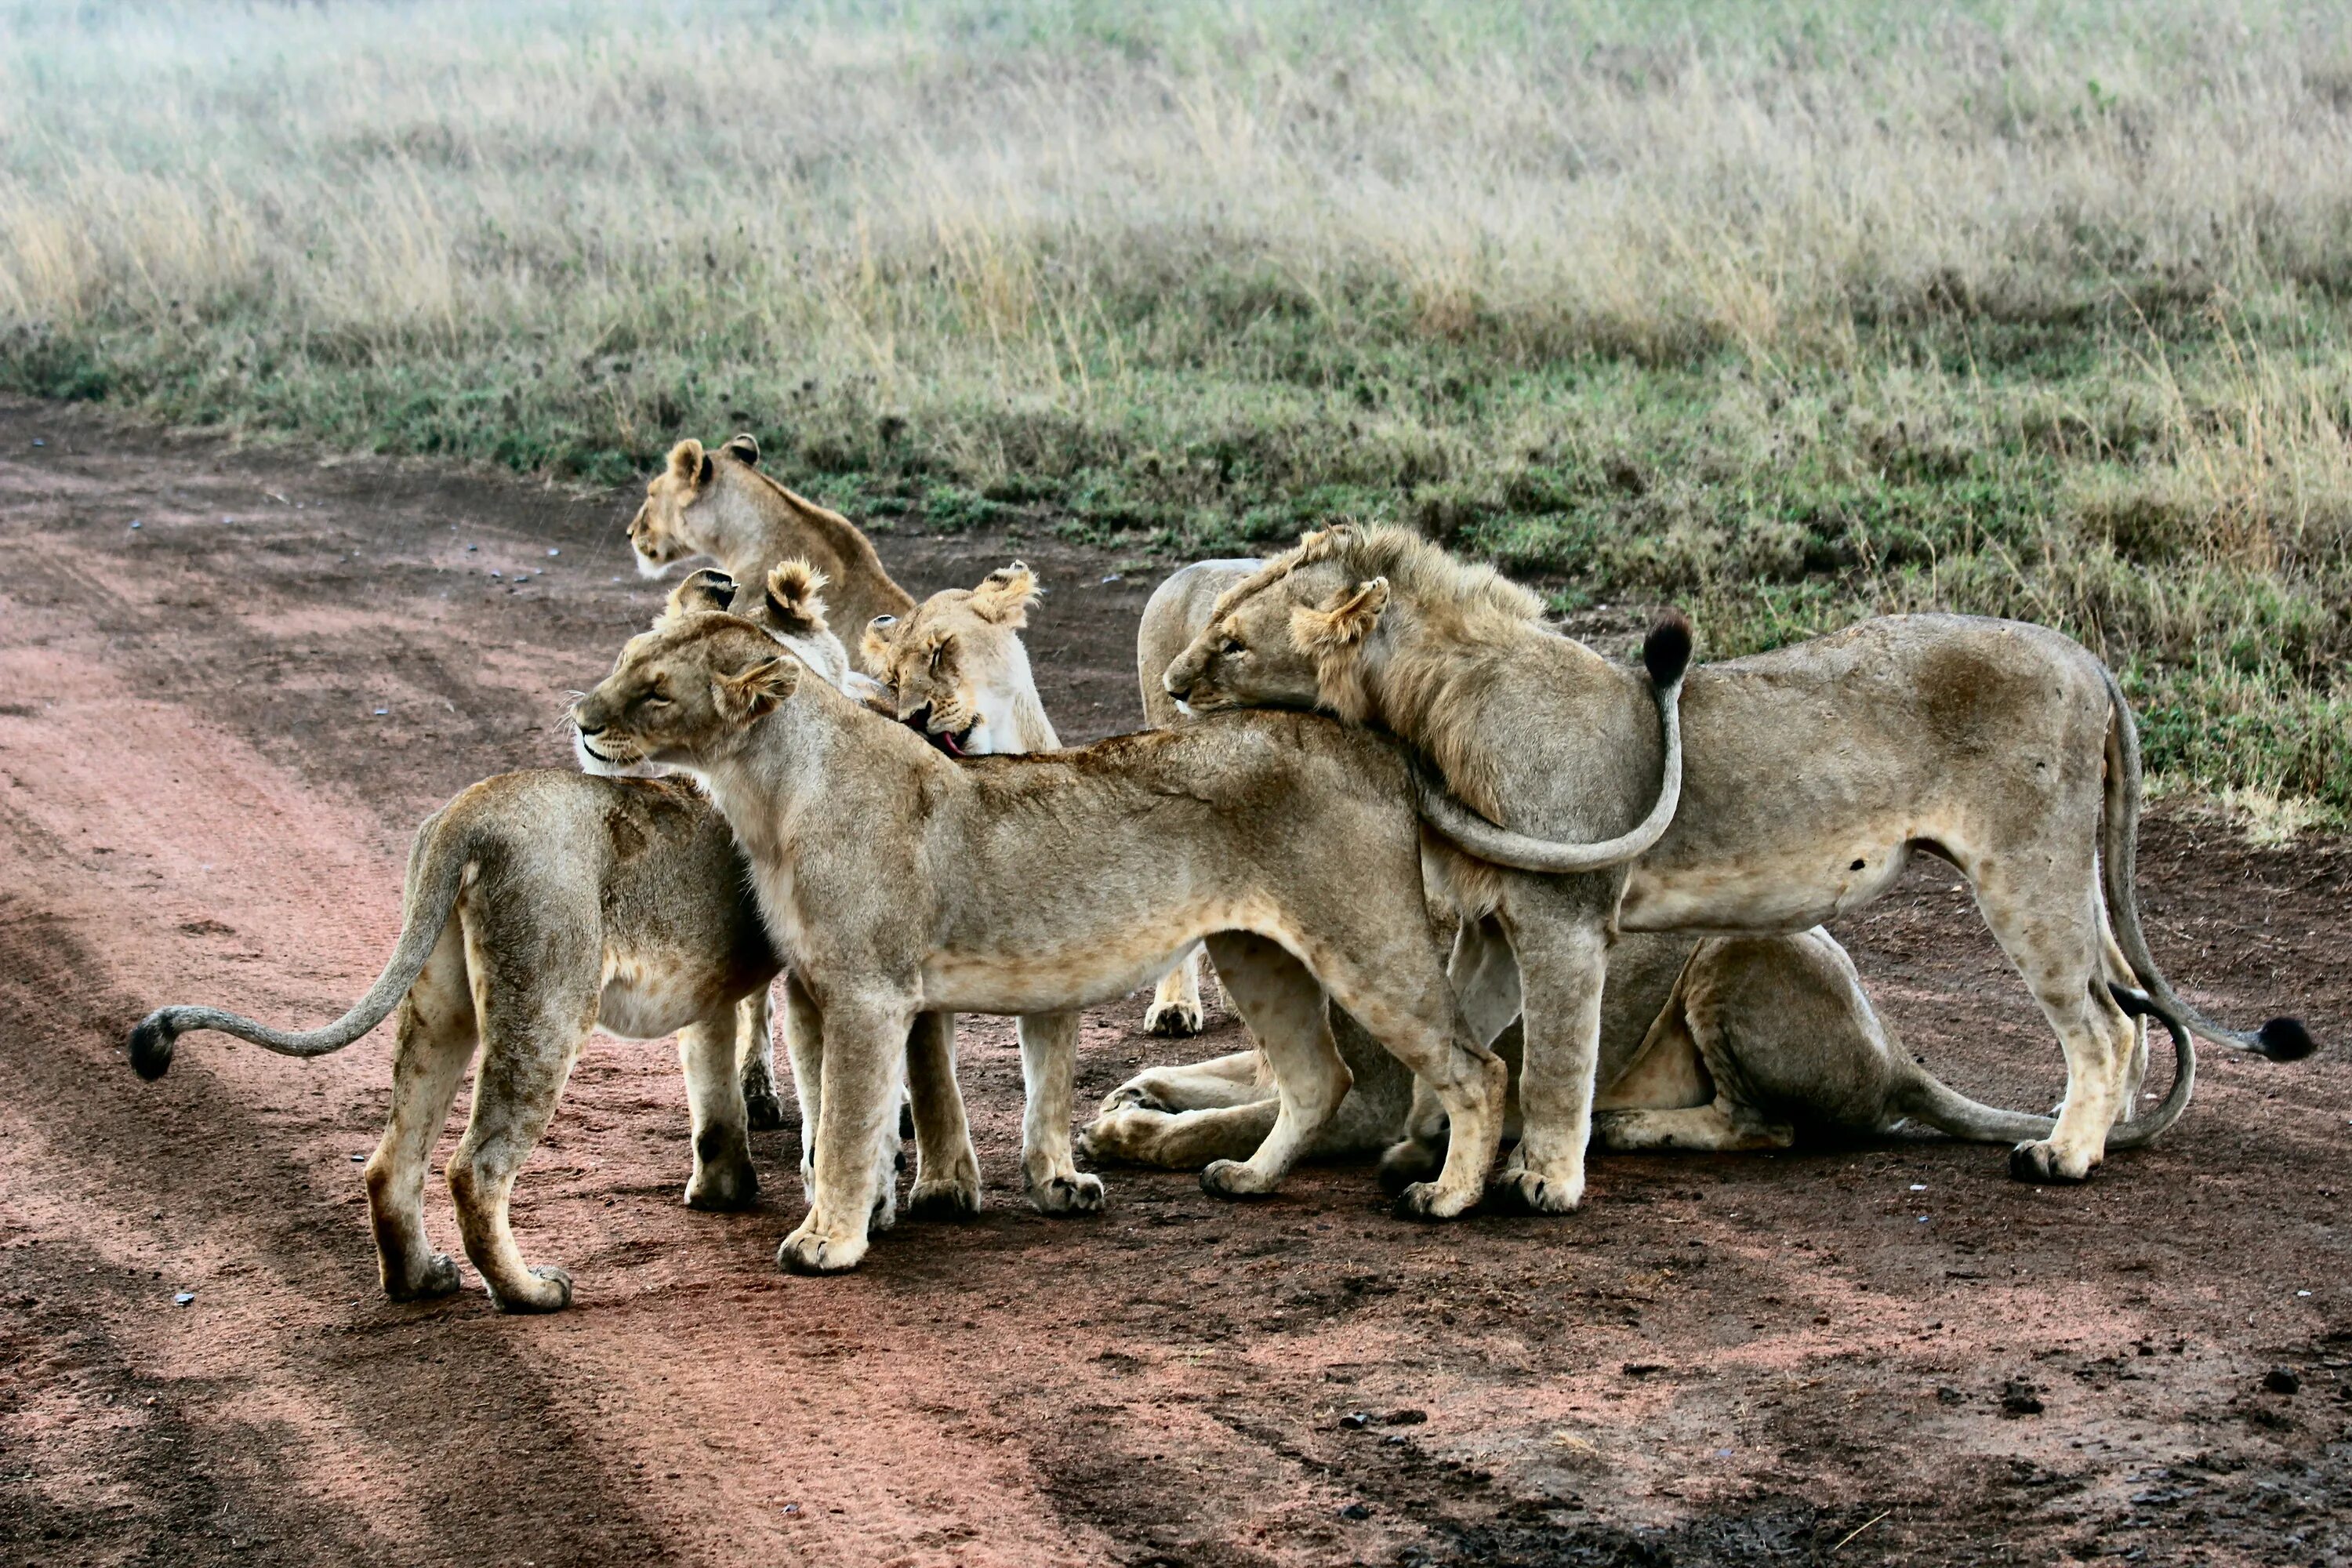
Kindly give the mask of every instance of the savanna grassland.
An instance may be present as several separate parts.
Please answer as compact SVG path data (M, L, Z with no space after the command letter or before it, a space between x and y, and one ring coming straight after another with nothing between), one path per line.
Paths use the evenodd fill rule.
M1161 554L1273 543L1333 516L1400 518L1547 584L1563 610L1674 599L1694 609L1713 656L1767 647L1869 611L1937 605L2059 624L2122 668L2164 782L2229 796L2273 830L2352 811L2352 13L2338 5L2179 0L1972 4L1077 4L16 5L0 12L0 386L131 405L171 420L615 482L646 468L677 435L756 431L779 471L875 526L957 527L1008 514Z

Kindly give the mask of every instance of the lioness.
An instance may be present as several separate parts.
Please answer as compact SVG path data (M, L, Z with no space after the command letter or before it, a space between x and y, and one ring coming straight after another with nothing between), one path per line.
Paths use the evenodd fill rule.
M1061 744L1037 695L1020 633L1039 594L1034 575L1023 562L992 571L974 590L940 590L904 616L879 616L866 628L861 648L885 695L877 704L950 756L1010 755L1058 750ZM1099 1177L1076 1172L1073 1157L1071 1088L1082 1016L1075 1009L1022 1016L1016 1025L1024 1078L1024 1178L1034 1202L1049 1212L1097 1210L1105 1200ZM817 1126L816 1105L804 1088L802 1100L803 1127ZM954 1016L947 1014L941 1030L951 1039ZM808 1078L796 1060L796 1077Z
M877 616L905 616L915 601L890 577L866 535L842 516L800 496L759 469L760 449L752 436L739 433L712 453L691 437L676 443L660 471L648 482L646 499L628 528L641 574L657 578L681 560L706 554L737 582L761 583L773 565L787 559L805 560L829 581L832 618L855 639Z
M1800 931L1865 903L1895 880L1916 847L1930 847L1969 876L1986 920L2061 1038L2068 1064L2068 1090L2051 1134L2018 1144L2011 1168L2028 1180L2082 1180L2100 1160L2144 1045L2119 989L2140 988L2156 1016L2213 1038L2288 1058L2311 1048L2299 1024L2277 1018L2254 1037L2224 1031L2178 1001L2147 951L2131 886L2140 785L2136 728L2110 674L2070 638L2027 624L1917 615L1872 621L1813 643L1695 671L1689 679L1686 790L1675 823L1628 874L1614 920L1624 930ZM1526 990L1525 1134L1504 1177L1508 1190L1532 1209L1563 1211L1580 1202L1596 1070L1601 982L1613 909L1554 881L1541 838L1575 839L1627 811L1622 775L1591 766L1594 734L1633 734L1622 674L1541 624L1536 596L1402 530L1337 527L1314 534L1220 596L1211 623L1165 672L1166 689L1194 708L1316 707L1400 735L1480 815L1523 829L1518 845L1483 844L1480 856L1520 868L1489 873L1456 860L1451 871L1469 914L1454 958L1465 1008L1483 1041L1500 1032Z
M1230 1194L1270 1191L1344 1094L1348 1080L1323 1020L1325 987L1426 1081L1444 1106L1452 1139L1441 1174L1402 1194L1403 1210L1436 1217L1460 1215L1478 1199L1498 1135L1503 1064L1465 1037L1426 917L1410 782L1400 756L1384 741L1305 715L1245 715L1047 754L950 760L919 736L813 680L751 623L715 613L686 616L629 643L610 676L574 707L574 725L603 756L667 763L700 776L747 851L767 928L821 1014L825 1065L812 1212L779 1248L782 1266L824 1273L853 1268L866 1251L877 1126L887 1116L908 1020L926 1009L1032 1014L1080 1007L1130 990L1192 942L1210 937L1230 991L1272 1062L1282 1104L1272 1134L1249 1161L1210 1165L1202 1185ZM1349 896L1330 897L1329 879L1345 867Z
M527 1267L511 1235L507 1208L515 1176L551 1119L572 1063L592 1027L628 1039L677 1034L693 1127L694 1168L685 1202L700 1209L744 1206L757 1192L736 1060L737 1004L763 994L779 968L750 893L746 869L724 819L689 783L535 770L497 776L469 787L419 827L409 861L401 940L375 986L341 1018L316 1031L285 1032L215 1008L167 1006L141 1020L129 1038L131 1065L149 1080L166 1072L181 1033L216 1028L287 1056L315 1057L343 1048L399 1006L391 1116L364 1172L383 1289L395 1300L446 1293L458 1286L457 1265L428 1245L421 1212L428 1159L478 1039L483 1050L468 1125L446 1172L467 1256L502 1311L551 1311L570 1303L571 1278L562 1268ZM958 1208L977 1206L980 1175L951 1078L916 1071L919 1156L942 1153L941 1169L919 1168L916 1202ZM815 574L794 563L778 569L742 624L777 652L788 647L822 673L846 668L846 654L824 626ZM732 584L700 573L674 590L667 614L735 599Z

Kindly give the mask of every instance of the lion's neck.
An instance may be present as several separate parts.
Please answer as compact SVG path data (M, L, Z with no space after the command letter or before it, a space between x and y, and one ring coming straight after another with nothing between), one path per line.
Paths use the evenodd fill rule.
M1512 662L1526 654L1525 639L1549 636L1537 626L1468 626L1435 622L1410 605L1393 605L1351 667L1326 674L1325 702L1346 718L1388 729L1434 763L1454 794L1474 808L1493 817L1501 808L1501 783L1509 761L1499 742L1514 732L1509 726L1486 722L1486 711Z
M985 689L978 695L977 705L987 722L988 752L1005 755L1060 750L1058 736L1044 709L1023 644L1017 636L1005 637L1005 678Z
M828 577L824 593L831 623L845 631L845 645L855 646L866 625L877 615L906 616L915 601L889 575L864 534L847 521L803 500L763 476L724 468L717 491L684 514L693 529L688 541L741 584L761 583L773 566L790 559L805 559Z

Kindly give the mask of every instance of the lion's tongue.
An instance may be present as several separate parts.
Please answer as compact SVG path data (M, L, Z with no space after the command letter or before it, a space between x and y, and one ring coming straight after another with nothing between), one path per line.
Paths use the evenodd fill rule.
M960 757L965 754L953 733L942 731L937 733L935 738L945 752L951 756Z

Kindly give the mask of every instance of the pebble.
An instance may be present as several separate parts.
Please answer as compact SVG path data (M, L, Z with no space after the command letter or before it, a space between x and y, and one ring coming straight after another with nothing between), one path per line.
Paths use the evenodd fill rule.
M2294 1370L2284 1365L2276 1365L2268 1370L2263 1379L2262 1385L2265 1391L2283 1395L2294 1395L2300 1390L2300 1376Z
M182 1291L175 1294L173 1299L174 1305L184 1307L192 1304L195 1299L194 1293L187 1291Z

